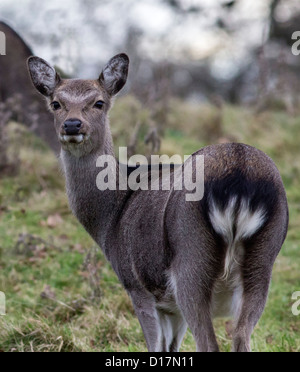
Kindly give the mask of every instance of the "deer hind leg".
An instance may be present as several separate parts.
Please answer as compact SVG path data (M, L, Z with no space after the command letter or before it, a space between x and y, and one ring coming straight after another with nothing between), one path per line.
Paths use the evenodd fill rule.
M232 350L235 352L251 352L251 347L250 343L251 339L251 335L263 312L267 299L269 286L271 275L268 273L260 274L259 280L260 284L258 286L252 281L245 280L244 284L244 288L242 296L242 305L239 312L236 317L235 322L235 328L233 338L233 346ZM255 270L252 275L256 275Z
M142 290L137 291L131 291L130 296L137 316L143 331L146 340L147 348L149 352L161 352L164 344L163 339L163 332L156 305L155 297L147 292Z
M214 330L210 312L210 305L204 297L200 294L196 294L200 300L192 304L195 294L196 293L191 293L187 290L186 297L184 297L181 291L181 299L178 301L187 323L190 328L196 342L196 347L198 352L218 352L219 350Z
M147 292L141 291L135 291L130 293L131 298L135 309L135 311L140 323L146 340L147 346L149 352L178 352L187 329L187 325L176 305L175 301L157 303L157 302L154 296Z
M163 351L168 352L179 352L184 336L187 330L187 323L178 309L175 302L171 308L165 307L161 304L158 304L158 313L161 327L163 334L163 343L162 347Z
M201 267L200 260L195 259L192 264L187 262L184 266L184 257L181 261L181 267L179 272L174 269L173 273L173 283L176 283L176 291L175 295L177 305L180 310L192 333L196 342L197 351L202 352L215 352L219 350L213 326L211 314L211 304L213 284L214 280L212 279L208 279L204 269Z
M235 321L235 328L233 338L233 352L250 352L251 348L250 343L251 339L251 335L263 312L267 301L273 266L276 257L281 247L282 238L275 235L271 236L266 233L262 233L258 238L248 241L245 245L245 256L242 271L243 288L241 292L240 301L241 305L239 310L236 314Z
M172 352L179 352L182 342L187 330L187 324L185 320L180 313L179 313L169 317L169 321L172 325L173 333L173 338L171 343L169 346L169 351Z

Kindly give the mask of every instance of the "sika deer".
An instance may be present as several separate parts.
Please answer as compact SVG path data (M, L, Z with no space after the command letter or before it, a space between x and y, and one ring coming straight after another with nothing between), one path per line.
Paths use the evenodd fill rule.
M259 150L243 144L228 144L212 146L203 149L193 155L205 155L205 191L203 199L198 202L186 202L187 190L153 191L112 190L100 191L96 186L96 180L99 170L96 166L98 157L104 155L114 155L108 116L113 97L124 87L127 78L129 61L127 55L121 54L111 59L102 72L98 80L63 80L48 63L37 57L32 57L27 61L34 87L45 96L54 115L56 132L62 147L61 159L66 178L68 197L72 211L87 231L100 246L131 298L144 333L149 351L178 351L188 325L193 333L198 351L219 351L212 323L213 317L232 315L235 320L233 351L250 351L250 338L254 328L262 314L266 303L273 265L286 237L288 222L288 207L285 191L279 172L271 159ZM109 169L118 175L117 169ZM119 165L116 161L114 167L118 169Z

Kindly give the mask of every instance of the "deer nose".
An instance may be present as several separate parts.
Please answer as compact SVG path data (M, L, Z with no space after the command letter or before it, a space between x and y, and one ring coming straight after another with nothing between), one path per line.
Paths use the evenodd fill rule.
M79 134L80 128L81 130L82 123L80 120L76 119L70 119L64 122L64 129L67 135L75 135Z

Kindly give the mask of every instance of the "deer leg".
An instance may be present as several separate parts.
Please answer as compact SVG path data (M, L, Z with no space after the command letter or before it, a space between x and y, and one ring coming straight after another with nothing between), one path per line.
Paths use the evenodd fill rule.
M182 316L181 314L177 314L173 316L171 315L169 318L169 320L172 325L173 333L173 337L172 341L169 346L169 351L172 352L179 352L182 342L187 330L187 324L185 320Z
M266 278L262 280L264 280L264 284L260 286L260 289L258 290L254 287L251 288L249 287L244 290L241 310L239 315L236 320L236 324L233 337L233 352L251 352L251 348L250 343L251 339L251 335L263 312L266 302L267 298L270 279Z
M176 279L176 299L177 305L193 334L196 343L197 351L202 352L215 352L219 350L212 322L211 313L211 292L213 287L213 283L203 285L203 279L199 273L199 271L193 276L193 270L190 266L190 270L184 275L178 275Z
M173 312L170 312L159 308L158 313L160 322L163 333L163 347L165 351L170 352L179 352L180 347L184 336L187 330L187 324L183 317L178 309ZM174 307L176 308L176 303Z
M209 306L203 304L197 303L198 306L186 306L185 304L181 305L182 310L196 342L196 347L198 352L218 352L219 350L210 314Z
M263 312L267 301L273 266L275 259L279 250L276 246L280 240L272 242L272 238L263 235L260 239L248 243L245 247L245 256L244 263L242 267L242 271L243 287L240 311L236 314L235 325L235 330L233 336L233 352L250 352L251 348L250 343L251 335Z
M130 295L135 311L143 331L146 340L147 348L149 352L159 352L163 351L163 335L161 326L158 314L156 308L156 302L154 297L146 292L142 291L131 291Z

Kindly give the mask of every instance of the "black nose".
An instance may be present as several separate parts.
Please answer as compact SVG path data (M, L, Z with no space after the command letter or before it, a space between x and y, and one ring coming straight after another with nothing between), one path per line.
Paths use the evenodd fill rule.
M80 129L82 125L82 123L80 120L76 119L70 119L66 121L65 121L64 125L64 129L67 135L75 135L79 134Z

